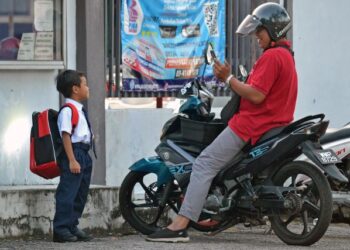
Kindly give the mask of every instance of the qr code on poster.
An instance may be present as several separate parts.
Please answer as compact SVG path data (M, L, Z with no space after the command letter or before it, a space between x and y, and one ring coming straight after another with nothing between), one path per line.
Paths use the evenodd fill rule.
M214 36L218 35L218 25L217 21L218 17L218 2L214 2L210 3L204 4L204 11L205 23L209 31L209 35Z

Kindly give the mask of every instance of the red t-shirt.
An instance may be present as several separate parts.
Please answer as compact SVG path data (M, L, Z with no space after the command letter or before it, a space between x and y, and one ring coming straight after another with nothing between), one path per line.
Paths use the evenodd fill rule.
M267 49L256 62L250 73L247 83L257 90L263 93L266 97L262 103L258 104L254 104L246 99L241 98L239 111L231 119L228 124L231 129L242 139L246 142L250 140L253 146L261 136L269 130L273 128L289 124L293 120L293 116L295 108L297 95L297 75L292 54L286 48L280 47ZM290 47L289 41L282 44Z

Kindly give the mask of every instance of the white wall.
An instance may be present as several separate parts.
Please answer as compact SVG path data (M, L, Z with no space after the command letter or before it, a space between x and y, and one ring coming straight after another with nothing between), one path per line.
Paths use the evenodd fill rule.
M1 109L0 114L1 115L0 124L0 185L11 185L51 183L33 175L29 169L29 143L31 123L31 115L33 111L40 111L49 107L57 109L59 105L58 95L54 83L54 78L57 74L57 70L33 70L29 71L23 70L0 70L0 105Z
M162 128L164 123L169 119L174 116L172 109L106 109L106 185L119 186L125 176L129 172L128 168L136 161L142 158L156 155L154 150L159 143Z
M59 109L59 96L55 86L55 78L58 72L58 68L63 66L56 62L52 64L45 62L40 70L40 62L36 62L34 66L32 62L21 62L19 65L12 61L7 63L2 61L0 65L0 133L0 185L20 185L45 184L58 183L58 178L48 181L36 176L29 171L29 139L31 124L31 115L33 111L41 111L47 108ZM67 67L73 69L76 67L76 12L76 1L66 0L66 18L65 29L67 33L65 37L66 41L65 62Z
M349 76L350 56L349 43L350 45L349 18L350 1L346 0L293 0L293 38L296 62L299 78L299 90L296 114L296 118L306 115L320 113L326 113L326 118L331 121L330 127L339 127L350 121L350 80Z

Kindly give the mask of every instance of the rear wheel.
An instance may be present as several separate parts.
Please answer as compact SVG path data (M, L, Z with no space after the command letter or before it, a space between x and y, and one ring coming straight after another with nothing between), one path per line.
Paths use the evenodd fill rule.
M310 245L318 241L325 233L332 219L332 197L330 187L326 177L314 166L309 163L296 161L289 163L281 168L278 173L274 176L273 180L274 186L295 187L297 191L285 193L283 195L288 203L290 208L286 209L280 209L276 211L276 215L270 217L271 224L272 228L278 237L287 244L294 245Z

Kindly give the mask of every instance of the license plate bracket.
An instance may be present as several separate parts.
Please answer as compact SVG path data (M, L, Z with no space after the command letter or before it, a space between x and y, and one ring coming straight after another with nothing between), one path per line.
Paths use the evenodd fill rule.
M325 149L327 150L317 150L313 153L315 153L315 155L320 162L321 164L326 165L331 164L340 163L341 161L338 157L333 150L329 149Z

